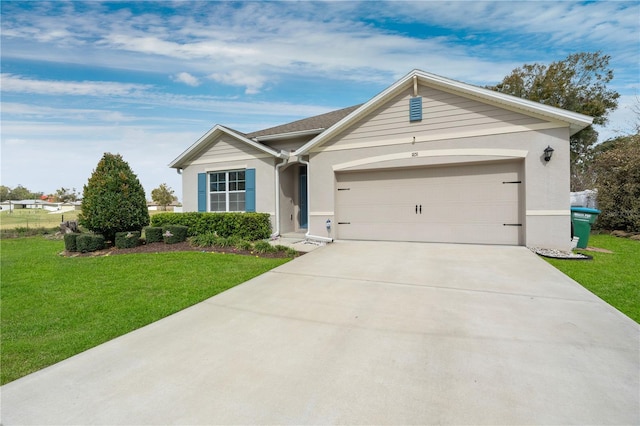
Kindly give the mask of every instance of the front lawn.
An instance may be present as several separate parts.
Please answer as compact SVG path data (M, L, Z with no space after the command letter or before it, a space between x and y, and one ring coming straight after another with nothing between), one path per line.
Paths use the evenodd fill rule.
M167 316L219 293L284 263L290 259L271 258L202 252L179 252L121 255L117 256L69 258L57 255L65 249L62 241L33 237L18 239L3 239L0 243L0 266L2 313L0 322L1 348L1 369L0 382L4 384Z
M545 259L558 269L613 306L640 324L640 241L636 241L607 235L590 235L589 246L613 251L613 253L601 253L590 251L578 250L579 252L593 256L593 260L584 261L549 259Z

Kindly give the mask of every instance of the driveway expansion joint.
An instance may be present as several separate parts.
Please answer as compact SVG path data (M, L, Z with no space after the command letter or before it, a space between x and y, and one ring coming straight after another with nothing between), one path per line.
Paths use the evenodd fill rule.
M406 282L386 281L361 278L357 278L334 276L328 275L312 274L296 273L273 270L266 273L271 273L295 276L318 277L338 280L395 286L408 286L418 288L447 290L451 291L468 292L509 296L536 299L555 300L579 303L597 303L597 300L584 300L572 298L549 296L521 293L503 292L492 290L484 290L459 287L441 286L430 284L419 284Z

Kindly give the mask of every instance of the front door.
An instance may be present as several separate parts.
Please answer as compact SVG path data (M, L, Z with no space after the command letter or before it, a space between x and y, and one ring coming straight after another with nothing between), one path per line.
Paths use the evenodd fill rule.
M307 170L306 166L301 166L299 176L299 223L300 228L308 228L308 205L307 182Z

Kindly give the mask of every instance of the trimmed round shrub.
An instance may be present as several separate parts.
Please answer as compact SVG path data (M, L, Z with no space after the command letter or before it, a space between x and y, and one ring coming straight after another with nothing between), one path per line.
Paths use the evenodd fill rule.
M76 245L77 251L84 253L105 249L105 236L98 234L79 234L76 239Z
M156 227L150 226L144 228L145 235L145 239L148 244L150 243L163 242L163 228L161 227Z
M121 249L132 248L136 247L140 245L140 241L141 231L128 231L126 232L117 232L115 235L115 247Z
M77 250L77 246L76 241L77 237L82 234L74 233L68 233L70 234L65 234L64 237L65 250L71 252L76 252Z
M185 241L187 237L188 227L180 225L169 225L163 227L163 237L165 244L172 244L179 243Z

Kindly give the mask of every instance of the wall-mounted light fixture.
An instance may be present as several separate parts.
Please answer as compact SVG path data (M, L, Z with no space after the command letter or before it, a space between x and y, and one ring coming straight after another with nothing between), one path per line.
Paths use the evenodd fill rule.
M548 146L548 147L544 149L544 159L546 162L550 161L551 158L553 154L554 150L552 147Z

